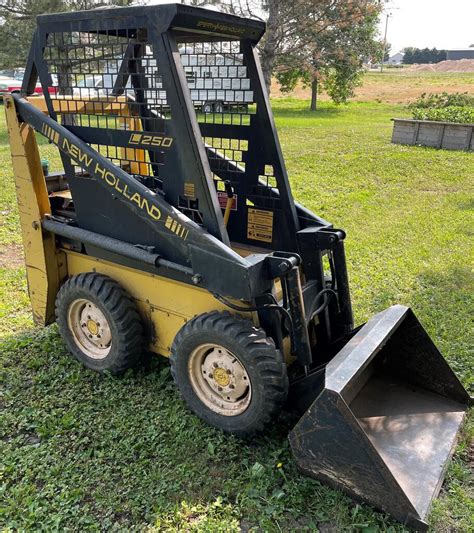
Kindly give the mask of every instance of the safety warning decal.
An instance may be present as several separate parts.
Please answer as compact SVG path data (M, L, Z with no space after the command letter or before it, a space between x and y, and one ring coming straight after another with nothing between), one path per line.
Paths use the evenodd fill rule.
M219 204L222 209L225 209L227 206L228 196L226 192L224 191L217 191L218 198ZM233 201L231 210L233 211L237 211L237 203L238 199L237 195L234 194L233 199Z
M185 182L184 185L184 195L187 197L195 198L195 184L191 182Z
M273 234L273 212L250 208L249 207L248 213L247 238L260 241L272 243Z

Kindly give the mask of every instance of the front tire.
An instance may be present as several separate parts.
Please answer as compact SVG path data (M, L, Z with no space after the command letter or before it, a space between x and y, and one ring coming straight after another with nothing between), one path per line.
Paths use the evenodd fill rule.
M63 284L58 293L56 301L56 318L61 336L72 355L90 369L100 372L108 371L113 374L120 374L137 363L144 350L144 334L139 314L133 301L117 282L107 276L90 272L71 277Z
M279 411L286 399L288 391L288 380L286 368L281 352L277 350L272 339L267 337L263 330L254 326L250 321L234 316L229 313L211 312L194 318L185 324L178 333L173 343L170 361L173 378L189 408L198 416L208 423L227 432L243 437L248 437L261 431Z

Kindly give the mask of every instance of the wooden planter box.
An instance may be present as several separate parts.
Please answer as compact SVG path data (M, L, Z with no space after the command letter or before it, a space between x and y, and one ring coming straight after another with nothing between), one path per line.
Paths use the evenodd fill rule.
M394 125L392 139L392 143L412 145L419 145L446 149L455 150L474 150L474 124L467 124L444 122L419 120L405 119L393 119Z

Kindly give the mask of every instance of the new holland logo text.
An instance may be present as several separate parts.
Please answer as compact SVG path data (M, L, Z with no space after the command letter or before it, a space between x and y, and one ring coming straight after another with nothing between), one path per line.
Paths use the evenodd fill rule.
M71 156L75 160L90 172L104 181L112 188L128 200L135 203L138 207L144 211L152 218L156 220L161 220L161 210L155 205L150 203L148 199L144 197L138 192L133 192L128 189L128 185L123 183L120 178L96 162L95 165L92 157L85 153L77 146L70 142L64 137L60 142L60 148Z
M216 32L223 33L228 33L232 34L241 35L245 33L245 28L242 28L234 26L230 26L226 24L215 22L206 21L200 20L202 21L198 21L197 26L198 28L202 28Z
M112 172L94 160L93 156L86 153L78 146L63 137L50 126L44 123L41 128L41 133L53 142L83 168L93 175L102 180L111 188L120 194L129 201L134 203L154 220L161 220L162 214L159 208L138 192L131 191L126 183ZM165 222L165 227L182 239L185 239L190 231L175 219L168 215ZM172 138L162 138L169 139L171 144L173 140Z
M132 134L129 140L129 144L136 145L148 145L157 147L168 148L173 144L173 138L169 137L160 136L144 134L136 134Z

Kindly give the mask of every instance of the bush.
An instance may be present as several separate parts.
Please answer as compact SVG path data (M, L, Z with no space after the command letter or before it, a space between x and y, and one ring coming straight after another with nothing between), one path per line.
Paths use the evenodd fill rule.
M449 94L445 92L438 94L429 94L423 93L416 101L411 103L408 107L412 110L413 118L419 120L428 120L448 122L467 123L474 123L474 96L467 93L455 93Z
M450 106L442 108L421 108L413 109L413 118L417 120L425 120L460 123L474 123L474 107L460 106Z
M409 104L409 108L413 109L436 108L443 108L455 106L458 107L463 106L474 107L474 96L466 92L462 93L454 93L450 94L443 92L444 93L436 94L431 93L429 94L423 93L416 101Z

